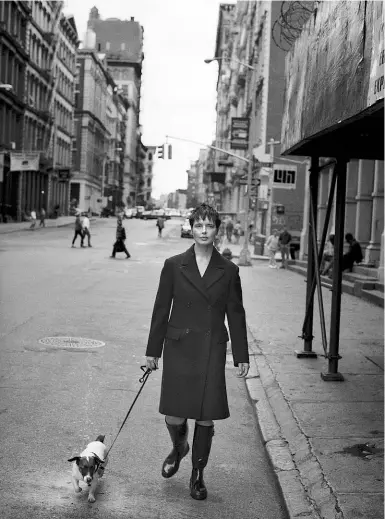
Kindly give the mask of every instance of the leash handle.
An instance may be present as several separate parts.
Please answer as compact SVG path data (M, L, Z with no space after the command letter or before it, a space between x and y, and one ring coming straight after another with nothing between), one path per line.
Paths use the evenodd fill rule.
M139 380L139 382L144 384L147 379L151 373L153 371L149 368L146 368L145 364L139 367L144 373L144 374Z
M149 376L152 372L152 370L148 368L146 370L146 366L142 366L140 367L144 374L138 381L142 384L133 402L130 407L118 432L115 438L107 452L106 457L106 459L118 437L121 431L127 420L129 415L137 400Z

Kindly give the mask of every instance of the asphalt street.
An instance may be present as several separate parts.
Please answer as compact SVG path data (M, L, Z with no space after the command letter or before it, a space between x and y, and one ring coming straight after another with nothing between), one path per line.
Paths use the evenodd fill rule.
M227 383L231 418L216 422L211 458L204 475L209 494L207 501L197 502L189 497L188 484L191 467L190 455L183 460L179 473L167 481L160 476L161 463L170 450L170 443L163 416L157 412L162 370L152 373L110 455L105 475L98 488L96 504L87 503L87 491L74 495L70 479L71 465L67 459L77 454L99 434L105 434L107 446L111 443L140 386L141 371L152 308L160 272L165 258L185 250L193 241L179 237L180 221L167 221L164 238L158 239L154 221L125 220L128 249L132 256L128 261L122 253L115 260L109 258L114 240L116 219L108 219L92 223L92 248L71 249L72 227L15 232L1 237L0 251L1 279L1 328L0 415L2 475L0 485L2 519L49 518L136 518L283 519L287 517L274 472L269 462L244 381L237 378L230 355L226 367ZM60 346L38 342L45 338L62 336L102 341L103 345L86 343L81 349L75 339ZM194 424L190 421L191 437Z

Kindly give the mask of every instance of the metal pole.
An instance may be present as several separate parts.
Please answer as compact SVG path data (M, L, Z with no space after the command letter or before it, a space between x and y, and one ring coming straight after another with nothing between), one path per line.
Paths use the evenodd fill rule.
M251 266L251 255L248 246L248 230L249 218L250 200L250 196L252 181L252 168L253 166L252 155L254 140L254 131L255 105L256 95L255 97L255 92L252 92L252 104L251 111L249 132L248 153L248 166L247 187L247 191L245 199L245 211L244 234L244 238L243 247L240 253L238 264L240 266Z
M340 358L339 351L340 322L341 306L342 267L344 234L346 190L347 158L338 158L336 168L338 169L337 178L336 212L335 219L335 232L334 253L333 276L332 302L331 311L330 338L330 343L328 359L328 373L321 373L321 376L324 381L344 381L343 375L338 372L338 362Z
M272 137L269 141L270 152L271 160L272 164L271 169L269 176L269 184L268 188L270 192L269 204L267 213L266 232L266 237L269 237L271 233L271 222L273 210L274 198L273 188L274 176L274 148L275 144L279 144L281 141L275 141Z
M308 253L307 276L306 303L308 310L308 317L302 333L302 337L304 340L304 350L302 351L295 350L297 358L317 358L317 354L312 351L313 329L314 294L314 290L312 293L312 285L315 272L315 261L313 243L313 234L311 231L312 225L316 226L317 220L318 185L319 165L319 157L312 156L311 159L309 186L311 202L309 207L308 230ZM311 212L313 212L313 218L311 213Z
M321 333L323 348L326 357L327 354L327 344L324 309L322 294L322 289L320 276L320 272L319 265L320 267L317 241L316 226L314 220L314 212L312 207L313 201L311 196L310 198L310 204L311 208L310 212L312 223L312 235L313 251L315 263L315 276L313 280L312 288L314 284L314 280L316 281L317 287L318 300L320 316ZM311 296L314 297L314 291Z
M326 237L333 203L335 189L337 177L337 170L334 166L332 179L330 189L328 202L323 231L318 256L318 260L319 264L321 263L324 250L324 246L326 241ZM303 335L305 332L305 328L309 313L309 307L307 306L305 317L302 330ZM311 290L312 297L314 295L316 284L316 280L314 277Z
M210 145L208 145L205 143L199 142L194 140L188 139L167 135L166 134L166 139L170 138L171 139L177 140L185 142L188 142L201 145L214 150L219 151L225 154L227 154L233 157L243 161L247 163L249 163L249 159L236 154L232 152L225 149Z

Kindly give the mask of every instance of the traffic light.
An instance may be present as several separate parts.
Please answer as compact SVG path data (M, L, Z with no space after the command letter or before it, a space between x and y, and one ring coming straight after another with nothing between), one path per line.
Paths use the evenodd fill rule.
M168 145L168 159L171 160L172 158L172 146L170 145Z
M164 159L164 145L160 146L158 146L157 149L157 154L158 158L163 159Z

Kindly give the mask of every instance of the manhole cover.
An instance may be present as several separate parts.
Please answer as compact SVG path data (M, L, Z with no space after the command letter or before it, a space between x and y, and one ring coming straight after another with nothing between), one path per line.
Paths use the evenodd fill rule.
M84 348L98 348L104 346L105 344L104 342L92 339L77 337L47 337L39 340L39 343L47 346L61 348L71 348L75 349Z

